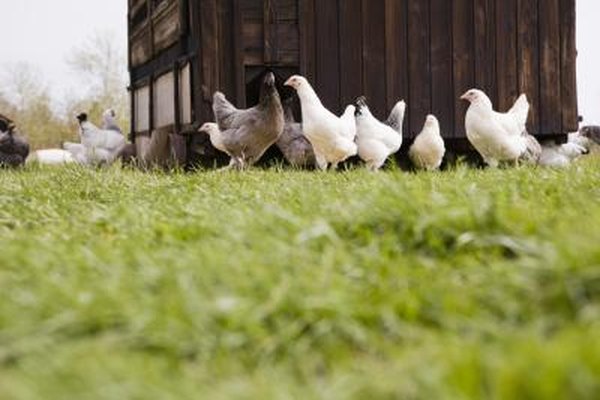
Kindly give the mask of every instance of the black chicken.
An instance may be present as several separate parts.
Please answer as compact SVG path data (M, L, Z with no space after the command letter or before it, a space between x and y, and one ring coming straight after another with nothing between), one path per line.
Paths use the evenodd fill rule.
M0 116L0 167L17 167L23 165L29 154L29 146L25 138L17 133L14 123L9 119L1 115Z

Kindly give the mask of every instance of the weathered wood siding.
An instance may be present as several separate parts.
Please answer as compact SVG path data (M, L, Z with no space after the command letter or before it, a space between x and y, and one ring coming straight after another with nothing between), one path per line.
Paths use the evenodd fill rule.
M243 107L258 73L264 68L274 69L282 80L295 71L307 76L328 108L338 113L359 95L366 95L376 116L384 118L397 100L404 99L408 104L404 136L410 137L419 132L427 114L433 113L439 118L445 138L464 138L464 116L467 105L458 98L471 87L483 88L499 109L507 109L522 91L526 93L532 105L528 129L537 136L560 135L578 128L576 83L575 0L129 0L130 62L133 90L145 87L165 74L172 74L174 80L168 90L149 86L150 96L136 95L132 100L149 98L149 104L134 104L138 121L150 121L132 129L136 132L161 128L156 124L169 122L176 128L213 119L210 100L215 90L221 90L238 106ZM174 101L167 118L159 113L164 101ZM139 106L149 107L147 119ZM167 93L170 98L165 100L155 90Z
M575 1L571 0L300 0L303 57L314 56L314 61L301 60L300 68L316 85L325 105L338 112L357 95L366 94L378 117L383 117L401 97L409 103L404 135L411 137L421 129L426 114L434 113L440 120L446 138L464 138L464 117L467 105L459 100L459 96L472 86L484 89L499 109L508 109L521 92L528 94L532 107L528 125L531 132L539 136L561 134L578 129L576 93Z

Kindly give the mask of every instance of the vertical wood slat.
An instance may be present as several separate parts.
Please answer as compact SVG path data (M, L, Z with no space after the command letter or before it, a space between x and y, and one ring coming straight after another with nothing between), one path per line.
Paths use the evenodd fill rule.
M410 100L408 120L409 124L409 138L421 131L426 115L430 113L431 107L430 32L429 15L430 7L429 0L408 0L408 41L410 50L408 63L409 69L409 80Z
M218 88L219 78L218 33L217 10L216 0L203 0L200 4L201 41L202 55L201 73L202 79L202 88L200 98L202 103L201 110L201 116L202 120L207 121L213 118L211 105L212 95Z
M431 111L438 119L443 130L447 130L454 126L454 113L453 109L454 101L454 92L452 88L453 79L452 26L452 2L445 0L431 0L431 12L430 16L431 26L431 79L432 83L431 90Z
M385 27L383 23L385 20L385 5L384 0L363 0L362 4L363 62L363 93L367 98L373 115L383 120L386 109L386 75L385 71L386 67L385 52ZM373 23L376 21L381 21L378 23Z
M199 3L195 1L191 1L189 4L190 8L191 29L190 44L192 48L197 49L197 56L191 59L192 102L192 107L193 111L192 120L200 122L205 122L202 110L203 106L202 93L202 67L203 61L202 49L200 45L201 40L200 17L200 12Z
M152 132L154 128L154 87L155 79L154 72L150 74L149 93L150 94L149 101L149 131ZM149 21L149 27L150 53L153 57L155 56L154 47L154 25L152 21L153 9L153 3L151 0L147 0L148 17Z
M385 26L386 56L386 90L387 110L391 109L397 101L403 99L409 104L411 104L409 96L408 79L408 25L407 12L408 0L385 0ZM404 123L404 134L408 134L408 123Z
M263 0L263 19L264 41L264 63L269 64L276 62L278 58L277 55L277 20L275 6L272 0Z
M454 78L454 131L453 135L448 134L448 137L454 137L465 138L464 119L468 104L459 99L462 94L475 86L474 54L474 29L473 18L474 12L472 0L453 0L453 50L454 68L453 72Z
M233 101L236 97L236 82L235 59L234 43L235 27L231 22L233 18L234 11L233 11L235 0L217 0L218 6L218 61L220 66L218 75L219 81L217 89L225 93L226 96Z
M137 105L135 101L135 91L131 86L129 92L130 97L129 101L130 109L130 121L129 126L130 130L128 138L132 143L135 143L136 137L136 124L135 111Z
M341 83L340 92L340 98L341 106L352 103L358 95L363 94L363 64L362 21L361 0L342 0L339 5L340 7L340 37L344 39L347 43L352 43L352 46L344 45L340 47L340 79Z
M334 113L339 112L340 87L339 74L340 69L339 50L339 31L337 1L333 0L320 0L315 3L315 30L318 43L316 50L316 76L314 81L319 95L323 104Z
M135 92L133 88L133 82L131 82L129 88L130 102L129 100L130 110L130 117L129 130L130 128L129 138L134 144L135 142L136 123L134 118L136 105L135 100ZM132 25L131 21L132 17L131 6L131 2L128 3L127 23L128 45L127 60L128 70L131 71L132 69L132 54L131 50L132 46Z
M511 107L518 96L517 51L517 7L516 0L504 0L496 2L496 30L497 58L498 97L497 108L501 111L506 111Z
M155 57L156 55L155 49L154 32L154 27L153 18L152 18L154 14L154 2L151 0L147 0L148 17L149 29L150 51L151 57Z
M539 132L539 72L538 31L538 20L537 16L538 0L518 0L518 83L519 92L526 94L531 105L528 123L528 130L533 133Z
M180 38L186 38L189 34L190 25L189 14L189 0L178 0L179 4L180 24Z
M316 47L315 26L315 0L299 0L299 14L300 36L300 73L306 77L310 81L314 81L316 68L315 65Z
M576 47L576 7L575 0L560 0L561 53L561 94L562 116L562 133L577 131L579 123L577 99L577 88L576 65L577 52Z
M174 93L173 99L174 103L174 109L175 113L174 117L175 133L181 132L181 105L180 98L181 100L180 91L181 93L180 86L180 66L179 62L175 62L173 69L174 87L173 93Z
M495 6L496 0L475 0L474 5L474 23L475 29L474 33L475 43L475 86L484 91L495 105L497 101L496 54L496 35Z
M239 1L233 0L233 30L234 64L235 86L235 95L238 107L241 108L246 108L245 70L243 59L244 57L243 25L243 18Z
M560 133L562 129L561 102L561 88L560 33L559 26L560 22L559 11L559 0L544 0L539 2L539 10L540 28L539 35L540 57L540 103L541 133L546 134L553 134Z

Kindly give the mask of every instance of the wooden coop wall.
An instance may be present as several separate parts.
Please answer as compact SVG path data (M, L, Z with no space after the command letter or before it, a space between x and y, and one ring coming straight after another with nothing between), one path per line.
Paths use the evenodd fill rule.
M503 110L508 109L521 92L526 92L533 106L527 128L538 136L562 134L578 128L576 84L575 0L346 0L340 1L300 0L302 41L301 68L315 83L326 105L338 111L360 94L366 94L378 117L384 117L398 99L404 99L409 103L405 126L405 136L410 137L419 132L428 112L439 117L445 138L465 138L464 120L467 104L458 98L469 88L478 87L487 92L496 106Z
M167 127L173 133L188 131L203 122L213 120L211 101L214 90L221 90L239 107L245 107L255 80L266 69L274 70L281 81L293 73L301 73L309 78L327 107L338 113L359 95L366 95L376 115L383 118L398 99L405 99L408 104L404 135L409 138L420 131L426 115L433 112L439 119L446 139L464 139L464 116L467 104L459 100L460 94L473 87L484 89L499 109L507 109L522 91L528 94L532 107L528 129L538 136L559 138L578 127L576 84L575 0L129 0L130 56L133 119L132 130L136 135ZM171 101L167 117L157 108ZM148 107L147 117L139 107Z

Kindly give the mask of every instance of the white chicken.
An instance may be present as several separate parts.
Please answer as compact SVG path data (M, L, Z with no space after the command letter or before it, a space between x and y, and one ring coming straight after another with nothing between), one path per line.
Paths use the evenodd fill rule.
M219 128L217 123L208 122L203 124L198 130L198 132L207 134L213 147L218 150L226 154L231 157L231 159L229 166L225 168L232 168L242 160L237 161L227 149L223 137L223 132Z
M210 141L213 147L222 152L227 154L231 156L227 150L224 144L222 134L218 127L218 124L210 122L202 125L198 130L198 132L204 133L209 135Z
M90 164L87 155L87 150L84 145L80 143L64 142L62 148L67 151L73 156L74 160L80 164L85 165Z
M349 105L341 117L335 115L324 107L316 93L305 77L295 75L286 80L285 85L293 88L297 91L301 104L304 136L309 140L313 147L317 165L322 170L327 170L329 163L334 171L339 163L357 154L358 150L354 141L356 136L355 109L354 105Z
M31 153L27 159L28 164L32 163L36 163L44 165L61 165L75 163L76 161L72 154L69 151L61 149L46 149L42 150L38 150Z
M584 147L578 144L571 142L560 145L557 145L553 143L544 145L542 151L539 161L539 165L546 167L562 168L571 164L571 162L583 155L588 153L588 150Z
M125 147L127 143L123 134L113 130L102 130L87 120L87 114L83 113L77 116L80 126L81 144L85 147L87 159L91 164L112 164L118 157L121 152Z
M501 161L508 161L517 163L520 158L526 155L534 161L539 155L539 145L532 136L528 135L526 129L526 123L530 107L525 94L521 95L510 110L506 113L500 113L493 110L492 102L483 91L476 89L471 89L460 98L471 103L465 118L465 126L468 139L489 166L496 167Z
M409 150L409 157L416 168L427 170L435 170L440 168L445 152L445 144L440 132L439 120L433 115L428 115L425 122L422 130L415 139Z
M381 168L389 156L395 154L400 148L402 144L402 129L406 105L405 101L399 101L393 108L387 121L384 123L376 119L371 113L364 97L360 97L357 101L356 121L357 127L357 137L358 153L360 157L366 164L368 169L375 171Z

